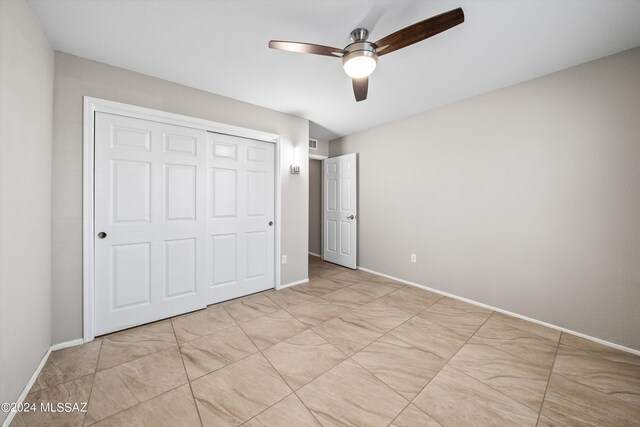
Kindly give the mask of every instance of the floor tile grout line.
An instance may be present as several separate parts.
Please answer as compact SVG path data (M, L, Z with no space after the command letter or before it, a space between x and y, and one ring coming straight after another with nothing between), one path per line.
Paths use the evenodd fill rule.
M324 321L317 325L314 325L311 329L319 326L324 323L334 319L358 309L365 305L366 305L382 297L377 298L366 303L359 305L356 307L349 307L334 303L325 299L321 296L317 296L325 302L332 305L343 307L347 310L346 311L336 316ZM347 285L342 288L337 290L342 290L353 285ZM299 319L292 314L285 308L285 310L295 318L300 321ZM306 301L303 301L298 304L304 303ZM296 304L292 304L292 305L298 305ZM328 292L327 294L332 293ZM386 296L386 294L382 296ZM356 283L362 283L358 282Z
M256 351L244 357L226 365L198 377L193 380L194 381L200 378L202 378L212 373L225 368L235 363L245 359L255 354L260 353L262 356L278 375L286 385L291 391L291 392L273 404L265 408L261 411L252 417L248 419L243 421L242 424L244 424L253 419L273 406L295 393L293 389L285 380L280 373L271 362L264 354L262 351L251 338L242 328L238 322L228 311L224 306L222 306L227 313L232 318L236 325L240 330L247 338L256 349ZM303 403L301 398L296 395L297 398ZM257 318L266 316L266 314L256 317ZM189 387L191 387L191 380L189 380ZM198 416L200 416L200 412L198 409ZM273 347L273 345L266 348L265 349ZM200 418L200 422L202 423L202 418ZM273 303L278 305L274 300ZM309 411L312 415L314 414L310 411ZM276 343L275 345L280 343ZM193 395L193 388L192 393ZM197 403L196 408L197 410ZM195 400L195 394L194 397Z
M281 399L259 412L259 413L248 419L243 421L242 424L243 424L256 417L265 411L291 395L296 393L291 386L285 380L280 373L273 365L270 360L266 357L262 351L255 343L252 339L237 322L235 319L233 319L236 324L240 330L253 345L258 350L244 357L210 372L189 381L189 383L217 371L225 368L240 361L245 359L258 353L260 353L265 360L269 363L274 370L280 377L285 384L290 388L291 392ZM264 349L265 350L273 346L272 345ZM302 333L311 329L307 329L304 331L300 333ZM301 399L296 395L296 396L301 402ZM266 316L266 315L258 316L260 317ZM276 345L280 343L277 343L273 345ZM194 397L195 400L195 394Z
M220 307L222 307L222 308L233 321L236 325L237 326L239 327L239 325L235 318L234 318L224 304L221 304Z
M518 355L513 354L510 352L500 348L496 344L485 342L475 337L475 341L481 344L489 347L500 352L504 353L521 361L535 366L543 369L547 369L547 366L542 365L538 363L524 358Z
M256 346L256 351L250 353L238 359L223 365L217 368L207 372L203 374L188 380L190 382L194 382L208 375L218 371L224 368L241 361L258 353L259 351Z
M499 321L499 316L503 316L510 319L515 319L522 322L533 325L538 327L552 330L558 332L558 342L560 337L563 332L558 330L557 330L538 324L506 314L494 311L491 317L493 317ZM509 325L511 328L516 329L523 332L541 339L545 339L551 341L556 341L541 335L537 333L525 330L516 326Z
M322 426L323 424L317 416L315 415L314 411L309 408L302 398L296 393L299 391L313 383L328 372L332 370L341 364L348 360L351 360L351 358L342 352L341 353L345 355L345 359L340 362L334 366L328 369L324 372L305 384L293 392L296 396L305 407L318 422Z
M544 340L551 341L555 342L555 339L548 338L531 331L527 331L523 329L512 325L508 325L511 329L515 329L519 331L532 336L539 339ZM534 323L527 320L521 319L516 318L518 317L510 316L506 314L495 311L490 315L498 322L500 321L498 317L494 317L493 315L496 314L513 319L522 320L523 322L530 323L533 325L540 326L541 328L552 329L541 325L537 325ZM560 340L560 336L564 333L562 331L558 331L558 341Z
M225 327L210 333L196 337L196 338L188 340L189 341L177 341L177 344L179 347L188 344L190 344L197 340L208 337L217 333L228 329L238 325L234 323L229 325Z
M85 426L87 427L111 418L116 416L122 413L142 405L149 402L154 399L169 393L176 390L181 387L182 387L188 384L184 383L158 394L147 399L139 402L127 408L110 415Z
M409 402L404 406L401 411L399 411L389 424L391 424L412 402L430 381L430 379L425 385L414 397L413 399L407 399L392 387L382 380L376 376L373 372L357 363L352 357L360 352L370 345L379 340L396 329L400 327L414 318L418 316L418 314L425 310L435 303L434 302L418 313L411 316L409 312L410 317L406 320L395 327L387 331L380 336L369 343L362 348L355 352L350 356L343 352L348 358L344 360L350 360L380 381L388 387L405 400ZM389 293L381 296L368 303L362 305L357 308L359 308L363 306L386 296L396 291L393 291ZM408 343L404 340L400 339L404 343L412 347L414 347L412 344ZM443 365L443 368L448 362L447 360ZM436 376L439 371L432 377L432 378Z
M190 379L187 372L187 378L190 383L195 381L201 378L235 363L245 359L259 352L259 349L238 323L237 324L233 318L235 325L231 325L227 327L217 331L211 334L201 337L200 338L208 337L233 327L237 327L242 333L251 343L256 350L238 359L217 368L211 371L207 372L192 379ZM179 345L179 350L182 358L182 352L180 349L181 345ZM185 344L191 343L199 338L193 340L192 340ZM186 365L185 368L186 371Z
M467 343L488 320L491 316L491 313L485 320L478 328L458 349L450 358L446 360L444 364L441 367L433 376L410 401L412 404L418 397L426 388L442 371L456 355ZM440 423L437 419L436 422ZM419 406L417 407L422 410ZM428 413L427 415L431 417ZM424 410L422 411L427 413Z
M410 400L408 404L387 424L387 426L391 426L402 414L408 407L412 405L419 411L424 414L435 422L440 426L442 427L442 424L437 421L432 417L427 414L420 408L417 405L413 404L413 400Z
M141 359L150 356L155 355L164 351L166 351L174 347L180 347L180 344L176 343L177 344L170 344L168 347L140 356L112 366L108 368L100 370L96 370L96 374L100 372L105 372L115 368Z
M533 411L533 409L526 405L516 400L510 396L501 391L496 389L490 385L482 381L477 379L460 369L455 367L454 365L450 365L450 362L457 354L476 334L492 316L496 312L492 312L492 313L483 323L465 342L447 361L434 377L431 379L435 378L438 374L445 366L449 366L455 370L468 377L483 384L484 385L493 390L513 401ZM412 403L422 391L422 390L412 399ZM538 419L540 413L538 410ZM559 343L560 338L558 340L558 347ZM428 382L423 389L428 385ZM498 350L496 347L492 346L494 348ZM542 400L544 402L544 396ZM525 360L524 358L520 360ZM555 364L555 358L554 361ZM515 328L518 329L520 328ZM511 353L506 353L509 354ZM518 356L513 356L516 357ZM528 362L531 363L533 362Z
M150 398L139 402L134 405L120 411L100 420L96 421L89 425L92 425L112 417L145 403L153 399L162 395L170 392L186 384L181 384L173 388ZM147 356L150 356L161 352L169 349L172 347L169 347L137 358L103 370L99 372L105 372L117 366L120 366L126 363L141 359ZM174 329L172 320L174 319L172 318L167 319L172 326L172 332L177 344L177 337ZM184 369L184 364L182 361L182 355L179 348L179 345L177 345L178 352ZM92 385L91 394L95 383L95 377ZM102 338L101 349L102 352L102 346L104 342L105 338ZM188 376L186 376L187 381L187 385L189 383ZM96 366L95 376L98 372ZM196 409L197 411L197 404ZM85 416L86 419L86 413Z
M585 388L589 389L589 390L598 394L601 394L617 401L625 405L633 405L634 403L619 398L612 394L609 394L602 390L597 389L590 386L582 383L572 378L567 376L567 375L556 372L551 372L556 376L562 377L564 379Z
M25 398L24 403L32 404L36 402L34 401L27 400L28 396L34 394L38 394L46 391L51 393L51 389L58 387L63 386L67 384L81 380L92 375L95 379L95 371L69 380L49 387L31 392L29 392ZM32 414L38 412L31 411L29 412L26 411L22 412L16 412L13 420L11 425L13 425L18 417L23 417L23 414ZM93 378L89 392L89 395L86 402L72 402L75 403L87 403L87 411L88 411L88 403L90 399L91 391L93 387ZM84 421L88 412L85 412L82 415L82 425L84 425ZM61 402L49 402L52 403L63 403ZM76 411L71 413L77 413Z
M88 375L94 375L89 396L86 403L89 404L95 382L95 377L98 373L105 372L128 363L136 361L146 357L154 355L170 349L175 345L177 348L182 362L182 354L180 350L180 344L177 339L173 325L173 318L162 319L162 320L143 325L127 329L129 330L144 327L157 323L167 322L171 324L172 330L176 343L172 344L168 347L126 361L102 370L98 370L98 365L105 340L107 339L106 336L100 337L100 348L98 358L96 362L96 367L93 373L89 374L60 383L53 385L55 386L67 383L67 382L74 381ZM181 385L165 392L161 393L146 400L140 402L130 407L111 415L103 419L106 419L146 402L175 389L185 384L181 384ZM84 414L83 421L84 424L88 411ZM103 420L99 420L91 424L94 424ZM191 313L195 313L202 310L199 310ZM188 374L187 376L187 380L189 383Z
M621 399L612 394L609 394L602 390L597 389L591 386L578 381L564 374L556 372L551 373L555 375L564 378L564 379L580 386L588 389L593 392L604 395L613 399L623 404L627 405L632 403L626 400Z
M395 288L394 290L387 293L371 300L363 304L361 304L356 307L353 307L341 306L347 308L346 312L334 317L334 318L328 320L332 320L336 317L339 317L346 313L357 309L363 306L371 303L392 293L396 291L397 290L402 289L402 287L400 288ZM359 280L354 283L350 284L349 284L342 282L338 282L338 283L343 285L341 289L335 289L338 290L344 289L354 285L361 284L375 284L373 283L364 281L364 282ZM297 320L300 321L299 319L292 314L287 310L286 309L286 307L283 307L275 301L274 301L267 295L265 295L270 301L277 305L282 309L286 311L292 316ZM226 309L225 305L221 305L221 307L224 307L227 313L240 327L240 323L245 323L247 322L242 322L238 323L238 321L228 312L230 311ZM323 298L324 295L320 295L316 298L319 298L330 304L336 305L340 305L341 304L336 304ZM311 297L305 300L299 302L295 304L291 304L292 306L295 305L300 304L314 297L316 297L317 296L309 294L307 295L311 295ZM258 292L247 296L260 295L264 292L266 292L272 290L272 289L267 289L269 290ZM252 319L248 321L254 320L260 317L264 317L270 313L266 313L258 316L253 319ZM239 302L246 297L246 296L244 297L237 298L238 302ZM332 282L336 282L334 280L328 279L326 280L331 280ZM325 295L326 295L332 292L327 292ZM345 272L352 271L350 270L346 270ZM312 327L315 327L320 325L316 325ZM335 273L338 274L343 273L341 272L339 273ZM274 288L273 288L274 291L276 289ZM392 285L388 285L386 286L390 286ZM407 285L403 285L403 287L405 286ZM284 289L288 289L290 288L286 288ZM425 309L428 308L427 306ZM334 292L336 291L331 291ZM216 304L211 304L214 305ZM410 314L412 313L407 313Z
M187 382L189 389L201 426L205 425L204 424L200 412L191 383L186 367L183 355L179 345L178 350L179 355ZM173 323L173 318L171 324L175 339L178 340Z
M483 340L476 338L477 341L492 348L507 354L518 359L523 361L537 366L546 369L546 366L540 364L529 360L505 350L498 347L496 344L483 341ZM516 327L512 327L526 334L533 335L537 338L546 340L551 342L555 342L547 338L541 337L535 334L533 334ZM558 345L560 337L557 343L554 344ZM513 340L508 340L511 341Z
M260 351L264 351L269 349L288 340L298 336L306 332L310 331L316 335L320 338L327 344L344 356L344 359L339 362L335 365L327 369L310 381L301 386L297 390L293 390L293 387L290 386L294 392L302 388L313 381L326 373L341 363L350 358L350 357L343 352L334 345L319 334L311 328L306 329L306 330L288 338L270 346ZM263 352L264 357L271 363L267 356ZM280 373L275 366L271 365Z
M320 420L316 415L313 410L311 410L303 400L297 393L297 391L301 389L303 387L301 387L293 393L296 397L302 404L312 416L318 423L321 427L322 426L322 422Z
M391 386L384 381L382 380L369 370L360 364L355 360L353 359L353 355L347 359L354 363L359 367L364 370L371 375L377 380L390 390L400 397L404 400L408 402L407 404L411 403L412 399L408 399L401 394ZM402 410L407 407L405 406ZM356 352L354 355L357 354Z
M385 337L389 335L391 338L395 338L408 346L413 349L420 351L420 352L430 356L433 356L444 362L442 366L447 365L448 361L434 353L431 353L419 348L412 344L407 342L401 338L389 334L394 330L392 329L384 334L380 337L371 342L348 358L355 356L365 350L372 345L378 342ZM357 363L381 381L388 385L389 387L393 387L380 378L374 373L354 360ZM413 399L408 399L402 396L406 400L412 401ZM440 371L438 370L434 376ZM403 325L401 323L398 327Z
M504 396L511 401L523 407L532 411L538 415L538 411L519 401L508 395L504 392L495 388L490 385L485 383L485 382L474 377L463 370L453 365L448 364L450 368L462 375L469 378L474 381L476 381L489 388L495 392L500 394Z
M343 352L347 358L352 358L350 357L356 354L360 351L365 348L372 343L378 340L387 334L403 325L404 324L408 322L415 317L420 313L428 308L434 304L430 304L430 305L426 307L418 313L414 315L410 315L412 314L406 312L410 317L406 320L395 327L385 332L379 337L375 339L357 351L352 355L350 356ZM313 328L321 326L322 324L340 317L344 315L345 314L352 312L364 306L384 297L396 291L392 291L388 293L377 298L373 300L358 306L358 307L348 309L347 312L343 313L340 315L321 323L317 325ZM404 342L409 345L411 345L410 343L406 343L406 341L402 340ZM375 326L373 326L377 329L380 329ZM369 372L368 369L367 372ZM360 283L362 282L357 282ZM457 331L452 331L455 332Z
M269 406L262 411L258 414L251 418L254 418L260 414L273 406L279 402L292 394L295 394L295 391L293 389L267 357L259 347L254 343L254 344L258 350L258 351L261 355L267 362L277 374L288 388L292 391L288 394L277 402ZM248 420L244 420L243 424L247 422ZM251 341L251 339L252 338L247 335L247 336ZM269 348L273 346L270 346L266 348ZM279 343L274 344L275 345Z
M280 309L285 309L286 307L276 301L266 294L270 291L281 292L274 289L276 288L273 288L266 291L264 291L267 298L280 307ZM300 301L293 304L288 304L290 305L294 305L306 301L313 297L309 294L304 294L309 296L309 298ZM290 288L286 288L280 291L285 291L288 289L292 289ZM300 293L305 293L303 292L298 292Z
M458 332L454 330L441 325L422 318L417 315L420 313L418 313L392 329L385 333L383 336L392 332L404 325L404 324L408 322L416 317L418 317L423 320L436 325L440 327L442 327L455 333L461 336L461 337L465 337L463 335ZM397 338L405 343L410 346L415 347L414 345L408 342L404 339L401 338L403 337L395 337ZM440 358L444 360L445 359L441 357L434 353L431 353ZM373 341L371 342L373 342L381 338L381 337ZM464 346L468 340L463 343ZM424 350L427 353L429 353Z
M340 314L325 321L323 321L317 325L313 325L308 327L308 329L312 329L327 321L332 320L346 313L347 312L344 312ZM288 308L283 308L283 310L284 310L297 320L302 323L306 325L308 325L308 324L299 319L293 314L286 309ZM325 300L322 301L324 301L328 304L332 305L336 305L331 303L330 303ZM298 304L293 304L290 306L296 305ZM303 303L307 301L304 301L300 303ZM349 309L346 310L349 311Z
M246 420L241 423L240 426L244 425L250 421L256 418L260 415L265 412L269 409L281 402L292 395L296 394L292 390L292 392L288 394L276 402L269 406L265 408L253 416Z
M159 321L139 326L133 328L129 328L129 330L146 327L154 323L167 322L171 324L175 342L171 344L167 347L156 350L151 352L117 364L101 370L99 370L97 365L95 373L102 372L106 371L111 369L125 364L131 362L138 360L142 358L156 354L169 349L174 345L180 346L181 344L177 339L173 325L173 316ZM104 336L100 338L101 342L101 350L105 340L108 339ZM136 344L143 342L150 340L142 340L136 342ZM99 364L99 357L97 364Z
M143 358L143 357L152 355L168 349L169 347L157 351L129 360L125 362L119 363L108 368L104 369L98 370L98 365L100 362L100 354L98 354L98 359L96 362L96 366L92 373L95 375L99 372L106 371L117 366L123 365L126 363ZM91 374L85 374L77 377L69 378L63 381L48 385L37 390L29 390L29 393L34 393L45 390L52 387L56 387L63 384L85 377ZM96 341L100 341L100 352L102 352L102 346L104 342L104 338L99 337L93 340ZM79 348L84 345L89 343L84 343L74 347L66 347L69 348ZM161 321L170 320L168 319L164 319Z
M34 383L28 391L27 396L26 394L25 399L29 394L36 393L71 382L95 373L97 372L97 364L98 364L103 341L100 337L91 342L73 346L58 350L52 351L47 360L43 366ZM90 344L94 342L100 342L100 348L98 351L98 357L96 361L96 365L93 369L93 371L88 373L76 376L72 376L58 382L52 384L38 385L37 383L43 373L45 367L47 367L51 364L53 364L52 355L56 352L64 350L78 350L82 348L85 344ZM37 385L41 388L34 389Z
M538 416L536 422L536 427L540 420L541 415L549 385L557 357L562 337L562 331L558 339L555 353L553 362L549 371L549 374L543 395L538 412Z
M97 370L104 341L104 339L101 339L99 352L98 353L98 357L96 361L96 365L95 369L93 373L93 377L90 390L87 399L87 410L84 414L82 420L82 424L84 427L89 408L89 403L90 403L94 385L95 385L95 381L98 370Z
M313 330L315 327L319 326L325 322L320 323L320 324L308 329L320 336L322 339L345 356L345 359L340 362L327 370L299 388L297 389L300 390L305 387L314 382L319 378L337 366L343 363L348 360L350 360L358 366L363 369L399 396L404 400L408 400L394 389L376 376L367 369L363 367L354 360L351 357L363 349L361 349L350 356L348 355L338 348L332 343ZM327 320L327 322L336 318L340 317L345 314L353 311L361 307L379 299L389 294L394 292L399 289L395 289L395 290L383 295L368 302L360 305L354 308L347 307L347 311L331 319ZM302 398L297 394L297 390L293 392L296 396L320 424L322 424L318 419L310 408L306 404ZM383 333L381 336L375 339L370 343L367 346L379 339L387 333ZM405 323L409 320L415 316L411 316L399 325L398 326ZM328 301L321 297L319 297L329 304L335 304L329 301ZM353 285L348 285L341 289L352 286ZM360 283L364 283L362 282L357 282L354 284ZM408 405L412 401L409 401Z

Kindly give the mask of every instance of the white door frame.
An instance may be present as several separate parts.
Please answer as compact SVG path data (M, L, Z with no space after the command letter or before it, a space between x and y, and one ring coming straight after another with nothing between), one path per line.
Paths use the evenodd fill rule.
M187 127L258 140L275 144L275 248L274 253L275 275L275 288L279 289L281 285L281 248L281 180L280 157L280 136L278 135L192 117L92 97L84 96L83 101L83 339L85 343L92 341L95 337L95 301L94 297L95 281L95 257L94 248L95 238L94 215L94 142L95 113L100 112Z

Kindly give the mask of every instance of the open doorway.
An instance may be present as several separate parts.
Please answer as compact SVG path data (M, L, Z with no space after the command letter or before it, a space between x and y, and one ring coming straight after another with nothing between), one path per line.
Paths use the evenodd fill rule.
M329 146L329 142L325 140L315 139L309 139L309 222L308 251L310 256L321 258L323 252L322 243L323 206L322 203L322 185L323 179L322 170L323 160L328 158Z
M311 256L321 257L322 252L322 160L314 159L309 158L309 246L308 251Z

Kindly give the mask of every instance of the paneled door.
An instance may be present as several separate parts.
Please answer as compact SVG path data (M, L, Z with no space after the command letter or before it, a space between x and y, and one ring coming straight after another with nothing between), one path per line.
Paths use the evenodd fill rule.
M357 154L353 153L323 160L323 174L324 178L323 195L324 227L324 239L323 256L324 260L354 269L356 268L357 257Z
M207 146L207 132L200 130L96 112L95 124L95 334L99 335L206 307L207 273Z
M208 195L209 265L208 304L230 299L271 288L275 286L274 269L274 227L274 192L275 146L270 143L215 133L208 133Z

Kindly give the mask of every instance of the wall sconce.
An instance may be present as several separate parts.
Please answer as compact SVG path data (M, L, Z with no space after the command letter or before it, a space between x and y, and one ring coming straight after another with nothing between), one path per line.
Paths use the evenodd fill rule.
M290 167L290 173L295 175L299 175L300 173L300 167L297 160L299 156L298 149L299 148L295 147L293 149L293 161Z

